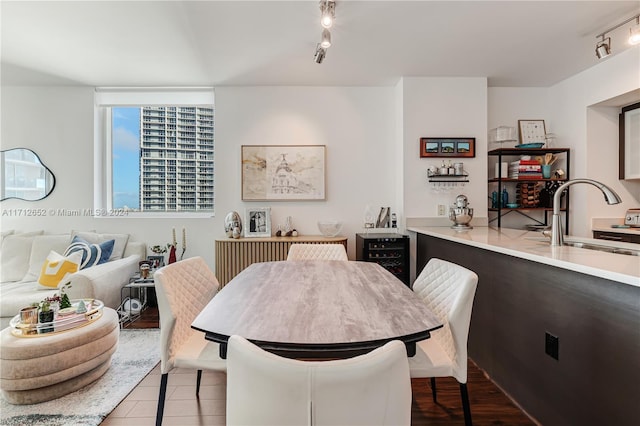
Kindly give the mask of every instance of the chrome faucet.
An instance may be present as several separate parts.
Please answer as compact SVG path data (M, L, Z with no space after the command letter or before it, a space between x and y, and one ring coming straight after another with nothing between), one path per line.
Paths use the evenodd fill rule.
M594 180L586 179L573 179L575 180L568 181L561 185L556 191L553 198L553 214L552 219L551 242L551 246L560 246L564 245L562 228L560 218L560 201L562 193L568 186L578 183L586 183L595 186L603 192L606 202L611 205L620 203L622 201L616 192L602 183Z

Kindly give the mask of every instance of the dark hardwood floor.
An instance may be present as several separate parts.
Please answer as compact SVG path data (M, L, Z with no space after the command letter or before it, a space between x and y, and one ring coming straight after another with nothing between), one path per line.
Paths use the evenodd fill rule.
M154 306L145 308L141 313L140 317L132 322L125 323L123 328L133 328L137 329L144 328L159 328L159 315L158 308Z
M483 371L470 360L468 374L468 387L473 425L507 425L512 426L537 425L525 414L491 381L485 375ZM438 403L433 402L429 379L412 379L412 391L413 395L412 412L412 426L464 425L464 419L458 381L452 378L437 378L437 385ZM139 318L132 323L127 324L124 328L157 328L159 323L159 316L157 307L149 307L144 310Z
M467 386L469 395L473 425L507 425L512 426L537 425L510 400L496 385L485 376L483 371L470 360L468 370L468 381ZM464 425L464 418L460 396L459 384L453 377L437 378L437 403L433 402L429 379L412 379L412 391L413 395L412 412L412 426L430 425Z

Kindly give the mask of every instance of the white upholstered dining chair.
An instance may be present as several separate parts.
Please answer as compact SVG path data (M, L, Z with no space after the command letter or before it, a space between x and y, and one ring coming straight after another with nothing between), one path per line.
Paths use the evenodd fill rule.
M411 386L405 345L399 341L392 341L366 354L347 359L327 361L303 361L284 358L265 351L237 334L229 339L227 355L227 402L226 415L227 425L279 425L352 425L409 425L411 418Z
M287 260L310 260L314 259L323 260L337 260L348 261L347 253L343 244L318 244L296 243L289 248Z
M478 280L478 276L473 272L456 264L432 257L413 284L413 289L425 302L445 326L431 333L431 338L417 343L415 356L409 359L410 374L412 378L431 378L433 400L436 401L436 377L453 377L459 382L466 426L472 425L467 386L467 341L474 298Z
M219 344L205 340L204 333L191 328L192 322L219 289L219 283L212 271L201 257L194 257L171 264L158 270L154 275L160 320L160 330L161 380L155 425L160 426L162 423L168 376L169 371L175 367L197 369L196 396L198 396L203 369L225 371L226 363L219 355Z

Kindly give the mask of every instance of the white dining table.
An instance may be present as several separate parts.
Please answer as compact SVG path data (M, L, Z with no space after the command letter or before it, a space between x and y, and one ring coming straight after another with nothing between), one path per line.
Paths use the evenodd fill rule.
M205 333L205 339L220 343L220 356L226 358L227 341L231 335L240 335L268 351L292 358L344 358L367 352L393 340L400 340L405 343L409 357L415 355L415 342L429 338L432 331L442 327L442 323L418 296L392 274L376 263L348 261L305 260L256 263L249 266L236 276L210 301L192 323L192 327Z

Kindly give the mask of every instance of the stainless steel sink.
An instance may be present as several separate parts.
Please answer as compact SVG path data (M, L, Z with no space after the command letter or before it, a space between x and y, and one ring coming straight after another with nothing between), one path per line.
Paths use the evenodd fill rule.
M640 256L640 250L637 250L625 248L614 247L589 243L572 241L568 241L564 240L564 245L573 247L599 251L611 253L628 255L633 256Z

